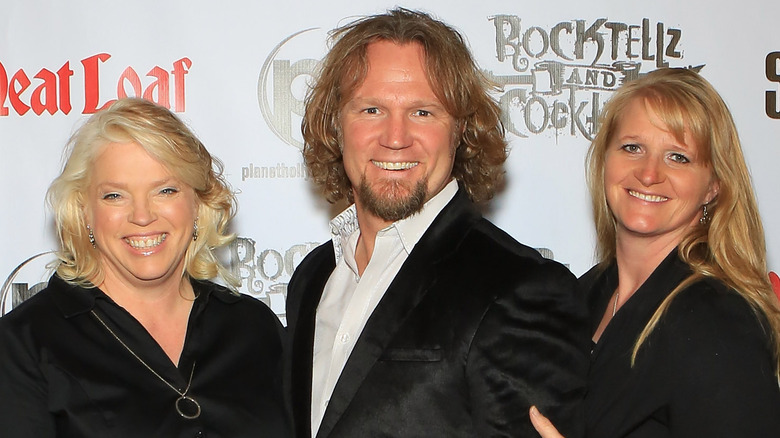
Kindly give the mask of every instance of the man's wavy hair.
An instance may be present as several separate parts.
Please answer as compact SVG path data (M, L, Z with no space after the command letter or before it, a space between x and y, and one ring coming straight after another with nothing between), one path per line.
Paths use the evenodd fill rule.
M235 285L235 280L219 262L213 250L230 242L235 236L226 233L228 223L235 213L235 197L222 176L222 164L216 157L212 157L201 142L181 120L169 110L146 100L135 98L120 99L106 109L91 116L71 137L65 152L67 160L61 173L48 188L47 199L52 210L61 246L57 254L59 259L56 269L59 276L68 282L88 287L100 284L104 277L98 249L93 248L89 240L84 211L94 163L104 146L111 143L136 143L164 165L179 179L194 190L198 204L198 239L191 242L186 252L184 274L195 279L209 279L220 276L227 282Z
M678 246L679 257L690 266L693 274L672 291L654 314L637 341L633 355L634 360L639 348L654 329L673 299L688 286L706 277L718 279L733 289L749 303L753 310L765 324L771 340L770 347L775 356L775 370L780 384L780 309L767 275L765 239L759 211L734 121L726 104L711 84L691 69L666 68L651 72L622 86L604 107L598 132L588 152L588 180L596 228L598 257L602 267L612 262L616 255L616 221L607 203L604 179L607 150L618 127L625 108L639 98L654 112L669 131L682 143L687 132L698 147L697 155L711 171L719 186L718 194L707 206L709 220L691 229Z
M344 168L340 144L340 113L354 91L363 82L368 70L366 53L368 45L376 41L389 41L400 45L413 43L420 44L424 50L426 73L431 87L448 112L456 121L461 136L458 142L452 175L462 184L473 202L489 200L502 182L507 151L503 125L500 118L500 107L488 93L499 90L479 70L463 38L456 30L424 13L398 8L381 15L367 17L332 31L330 38L335 42L320 66L318 78L306 97L302 131L304 142L304 159L314 181L322 187L328 201L335 202L344 198L352 202L352 189Z

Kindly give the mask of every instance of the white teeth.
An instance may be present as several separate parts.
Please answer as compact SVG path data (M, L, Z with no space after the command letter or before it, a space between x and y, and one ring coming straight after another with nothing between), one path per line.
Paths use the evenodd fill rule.
M372 160L373 164L378 167L385 170L403 170L410 169L418 165L420 162L385 162Z
M162 234L154 238L135 239L128 238L124 240L132 247L136 249L143 249L155 247L161 244L166 238L168 234Z
M648 202L662 202L668 200L668 198L663 196L655 195L648 195L644 194L631 190L627 192L632 196Z

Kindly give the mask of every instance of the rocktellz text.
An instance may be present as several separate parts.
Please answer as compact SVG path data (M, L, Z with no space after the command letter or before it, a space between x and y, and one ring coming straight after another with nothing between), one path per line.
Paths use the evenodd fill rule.
M501 72L485 71L486 75L503 88L503 94L499 98L505 125L509 132L520 137L543 133L547 130L568 131L572 136L580 135L592 140L597 128L602 103L623 83L637 78L645 63L652 68L669 66L669 60L681 60L683 55L680 45L683 30L666 26L663 22L653 23L645 17L637 25L600 18L594 21L578 20L560 22L551 26L524 25L520 17L513 15L496 15L490 18L494 23L496 59L502 64L510 66L510 70Z
M75 93L83 92L84 100L83 114L92 114L105 107L119 98L131 96L144 98L177 112L183 112L185 108L185 77L192 65L191 59L185 57L173 62L170 70L158 65L151 67L143 78L130 66L126 67L116 80L116 94L113 99L101 100L100 91L102 81L106 80L101 73L101 65L110 61L111 55L106 53L100 53L79 61L83 72L83 90L76 90L74 82L75 71L71 67L71 62L67 61L55 71L43 67L32 76L24 69L19 69L14 72L0 61L0 116L8 116L12 112L22 116L32 110L34 114L41 115L44 111L53 115L59 111L68 115L72 110L72 98Z

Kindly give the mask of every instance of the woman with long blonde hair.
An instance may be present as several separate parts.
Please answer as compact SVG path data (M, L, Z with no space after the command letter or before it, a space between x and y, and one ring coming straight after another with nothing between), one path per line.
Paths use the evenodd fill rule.
M724 101L707 81L690 69L659 69L623 86L604 107L600 129L588 153L588 178L597 233L599 264L579 280L589 300L592 317L593 343L588 393L585 401L588 437L780 437L780 310L767 275L764 234L748 171L732 117ZM530 417L544 437L559 436L533 408Z

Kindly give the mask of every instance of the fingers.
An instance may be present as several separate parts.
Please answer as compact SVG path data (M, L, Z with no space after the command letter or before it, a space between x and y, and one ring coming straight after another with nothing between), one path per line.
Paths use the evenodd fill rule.
M536 406L531 406L529 413L530 419L534 427L542 438L564 438L550 421L549 419L540 413Z

